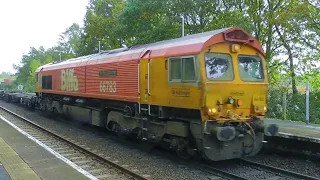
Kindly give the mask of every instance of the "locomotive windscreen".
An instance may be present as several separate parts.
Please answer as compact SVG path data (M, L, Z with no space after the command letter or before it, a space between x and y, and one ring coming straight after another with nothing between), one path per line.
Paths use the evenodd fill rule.
M212 80L233 80L234 78L233 67L232 63L232 59L230 55L228 54L217 53L213 53L209 52L211 53L206 53L205 58L206 72L207 78L208 78Z

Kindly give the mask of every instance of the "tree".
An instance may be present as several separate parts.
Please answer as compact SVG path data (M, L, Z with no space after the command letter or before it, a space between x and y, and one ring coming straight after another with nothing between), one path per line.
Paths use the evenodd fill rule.
M17 74L16 82L14 83L24 85L24 89L28 92L34 92L35 82L36 84L35 77L35 70L42 65L57 61L59 61L59 53L61 52L62 48L63 47L56 46L45 50L42 46L38 49L31 47L28 54L24 55L23 56L20 65L13 65L16 71L17 71L16 76ZM62 55L62 59L69 59L73 57L73 54L69 54L65 53L63 54Z
M117 20L118 16L123 9L125 5L125 0L90 0L89 3L85 17L84 22L85 25L83 33L81 35L81 43L82 49L81 55L85 55L95 53L97 53L99 48L99 40L101 43L101 47L106 50L111 49L122 47L123 42L123 38L117 34L118 24Z
M82 31L79 25L75 23L73 23L70 27L65 30L60 36L58 44L61 48L62 52L69 54L74 54L75 56L79 54L81 54L80 49L81 42L80 40Z

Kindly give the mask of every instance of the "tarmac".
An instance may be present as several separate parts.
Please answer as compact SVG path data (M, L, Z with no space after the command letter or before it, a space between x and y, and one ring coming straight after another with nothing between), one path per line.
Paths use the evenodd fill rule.
M78 169L71 166L59 158L53 153L36 142L23 134L17 129L12 126L6 122L0 116L0 180L35 180L39 179L48 180L79 180L90 179L85 174Z

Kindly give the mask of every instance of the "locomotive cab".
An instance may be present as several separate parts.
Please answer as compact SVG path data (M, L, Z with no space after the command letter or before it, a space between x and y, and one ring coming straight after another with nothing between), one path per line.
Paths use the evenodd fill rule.
M237 44L240 47L242 51L237 53L230 53L225 51L228 50L228 44L218 44L213 47L213 50L209 50L203 53L204 57L203 59L204 67L203 81L205 85L205 94L204 92L206 110L204 119L214 119L222 122L227 120L230 121L249 120L253 117L257 117L263 119L267 109L267 91L268 85L265 64L263 56L257 52L252 48L248 46L241 46Z
M252 156L258 153L261 149L264 138L264 134L273 136L277 134L279 128L275 125L271 125L265 126L263 122L264 117L267 110L267 99L268 82L266 69L266 65L263 52L253 46L249 41L249 37L242 31L237 30L229 32L233 38L228 38L228 31L225 35L226 42L214 44L205 49L200 55L201 76L203 84L203 93L204 105L201 111L203 126L203 149L204 154L207 158L216 160L238 158L245 155ZM244 42L246 37L248 42ZM222 156L217 157L218 153Z

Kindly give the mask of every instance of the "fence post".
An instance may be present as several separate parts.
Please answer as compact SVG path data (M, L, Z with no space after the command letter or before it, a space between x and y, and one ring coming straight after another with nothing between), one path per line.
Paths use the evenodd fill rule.
M304 123L309 124L309 98L310 86L308 81L306 84L306 117L305 118L306 122Z
M283 95L283 120L287 120L287 107L286 96L286 92L284 92Z

